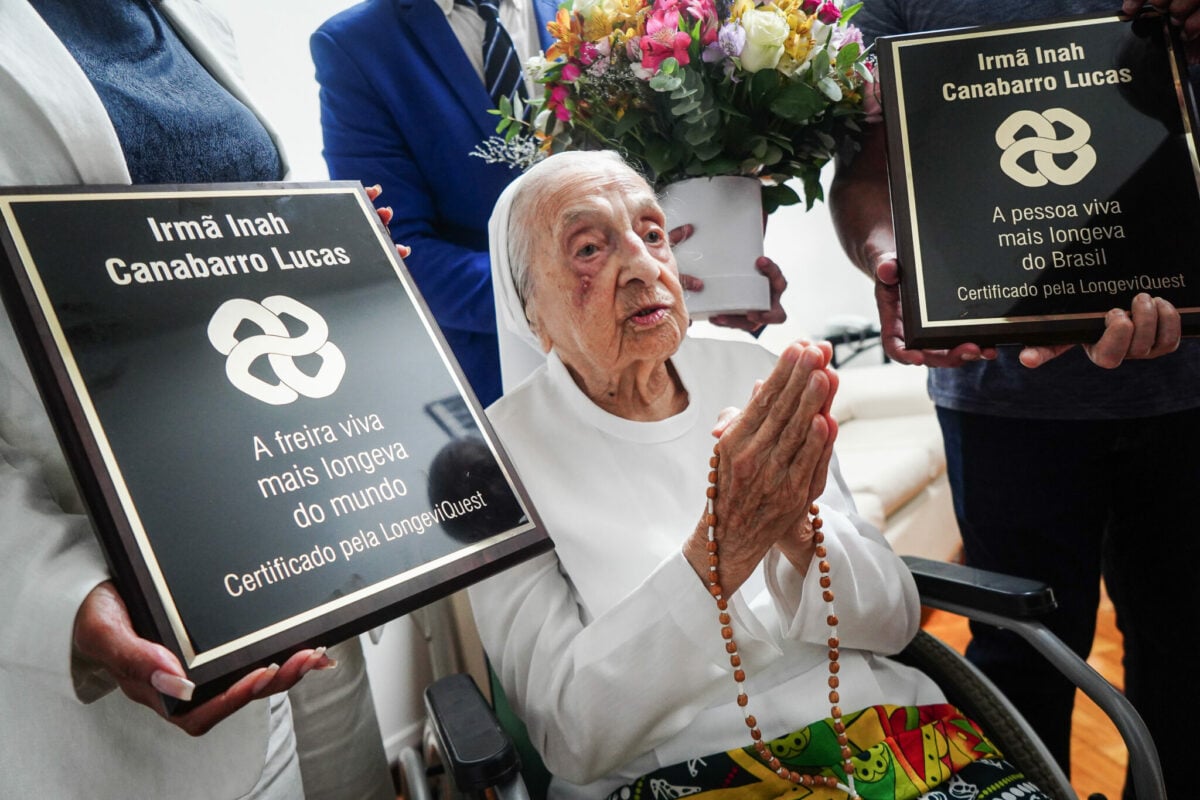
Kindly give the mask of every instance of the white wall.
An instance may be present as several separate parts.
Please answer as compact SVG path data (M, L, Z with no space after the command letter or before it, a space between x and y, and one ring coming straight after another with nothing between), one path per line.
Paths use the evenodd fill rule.
M327 18L352 3L343 0L208 0L209 4L227 16L237 37L245 76L256 101L283 136L295 180L318 180L328 177L322 157L316 85L308 48L308 36ZM780 264L790 284L784 299L790 322L764 333L762 342L776 350L795 337L820 335L831 319L853 315L875 320L871 283L850 266L830 229L828 213L823 205L806 214L802 205L782 209L772 217L767 230L766 252ZM421 713L420 689L428 679L429 667L421 638L408 618L388 624L386 634L378 645L366 645L371 680L388 751L392 757L403 742L416 740Z

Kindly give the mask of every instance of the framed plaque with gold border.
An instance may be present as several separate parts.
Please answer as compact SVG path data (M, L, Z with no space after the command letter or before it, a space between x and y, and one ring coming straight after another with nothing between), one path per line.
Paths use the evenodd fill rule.
M551 547L538 516L360 184L337 183L3 190L0 200L5 268L1 271L4 300L138 634L165 644L180 658L203 700L245 672L303 647L333 644Z
M1200 275L1192 233L1200 223L1200 167L1195 138L1195 106L1183 59L1171 27L1152 15L1131 21L1108 14L1065 19L879 38L880 87L886 124L890 186L899 260L906 342L909 347L944 347L970 341L987 345L1094 341L1103 329L1106 311L1129 306L1139 291L1166 298L1181 311L1185 332L1200 332Z

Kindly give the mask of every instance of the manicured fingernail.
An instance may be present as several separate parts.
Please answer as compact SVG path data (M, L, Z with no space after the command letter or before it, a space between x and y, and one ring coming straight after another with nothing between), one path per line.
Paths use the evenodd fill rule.
M332 670L338 667L339 662L335 659L324 656L322 662L313 668L318 671L323 671Z
M157 670L150 676L150 683L156 690L163 694L184 702L191 701L196 684L187 679L162 670Z
M259 695L270 683L279 671L279 665L271 663L254 683L251 690L253 695Z

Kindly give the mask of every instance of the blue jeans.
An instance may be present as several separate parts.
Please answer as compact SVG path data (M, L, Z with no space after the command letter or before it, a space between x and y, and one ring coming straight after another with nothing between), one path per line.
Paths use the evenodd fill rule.
M939 409L950 481L967 562L974 566L1041 580L1051 584L1060 605L1044 622L1085 659L1093 642L1101 575L1109 592L1124 639L1125 692L1148 724L1160 752L1169 796L1185 797L1194 719L1200 716L1200 695L1189 676L1193 666L1179 655L1193 650L1200 628L1200 513L1200 409L1147 418L1116 420L1062 420L1016 419ZM1070 727L1075 688L1014 634L974 623L967 654L1021 710L1065 769L1069 769Z

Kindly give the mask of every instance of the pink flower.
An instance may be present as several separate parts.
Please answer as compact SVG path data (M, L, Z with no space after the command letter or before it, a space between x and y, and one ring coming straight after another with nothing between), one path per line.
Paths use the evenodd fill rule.
M573 62L567 62L563 67L560 74L561 80L568 83L572 83L579 79L581 72L580 67Z
M719 23L716 6L714 0L684 0L687 14L693 19L701 23L700 32L701 45L707 46L717 40L719 28Z
M848 44L853 43L858 44L861 48L863 44L863 38L861 30L852 24L850 24L835 29L833 40L834 46L839 49Z
M688 47L691 43L691 37L686 33L679 30L679 11L666 7L673 4L672 0L665 2L660 1L655 3L655 11L646 23L646 34L641 38L642 66L651 71L657 70L662 61L673 56L681 67L689 63ZM661 10L660 3L664 6Z
M554 85L546 102L546 108L553 110L557 119L564 122L568 122L571 118L571 111L565 104L568 97L569 93L566 87L561 85Z
M826 0L817 11L817 15L820 22L827 24L834 24L841 16L841 11L832 0Z
M806 14L811 14L818 10L824 0L803 0L801 7L801 10Z
M595 44L591 42L582 42L580 49L580 60L583 66L589 66L599 58L600 54L599 50Z

